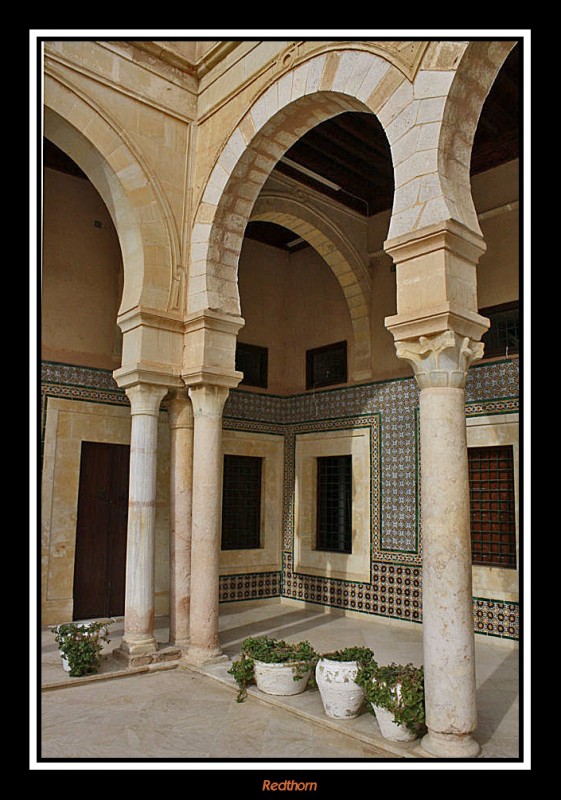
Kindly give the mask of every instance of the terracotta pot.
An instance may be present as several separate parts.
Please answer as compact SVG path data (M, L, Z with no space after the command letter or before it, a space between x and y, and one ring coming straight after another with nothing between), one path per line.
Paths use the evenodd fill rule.
M332 718L343 719L349 719L357 717L361 712L365 695L364 690L355 681L358 670L357 661L339 661L321 657L316 667L316 680L326 715Z
M302 662L268 663L256 660L254 662L254 675L257 688L265 694L284 696L293 695L301 693L305 690L311 674L311 668L302 673L302 676L295 680L295 670Z

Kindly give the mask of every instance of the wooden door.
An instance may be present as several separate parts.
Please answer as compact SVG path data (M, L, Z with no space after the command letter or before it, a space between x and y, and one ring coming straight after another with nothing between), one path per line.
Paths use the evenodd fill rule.
M74 602L73 618L77 620L95 617L120 616L124 614L125 571L130 447L125 445L90 442L82 442L73 594Z

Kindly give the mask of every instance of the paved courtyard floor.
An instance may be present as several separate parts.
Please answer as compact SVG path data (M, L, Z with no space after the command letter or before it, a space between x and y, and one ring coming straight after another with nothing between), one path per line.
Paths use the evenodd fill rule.
M354 720L331 720L325 716L317 688L294 697L269 698L252 687L245 703L236 703L237 687L228 672L231 660L196 669L176 661L150 668L126 669L112 654L123 633L121 618L111 628L111 643L106 647L101 672L90 678L71 678L63 672L52 632L47 627L42 631L37 717L36 769L62 768L66 765L105 768L119 764L124 768L211 769L227 768L246 769L311 765L315 769L436 769L439 761L425 756L417 743L393 744L382 738L374 717L368 711ZM380 663L398 662L422 664L422 626L326 612L316 606L305 608L281 602L252 602L221 605L220 633L223 651L233 661L245 636L265 634L289 640L309 640L320 653L352 645L370 645ZM481 746L481 755L468 764L476 768L493 763L503 766L524 764L519 698L519 647L514 643L476 635L477 698L479 726L475 737ZM163 643L168 642L168 619L157 620L156 638Z

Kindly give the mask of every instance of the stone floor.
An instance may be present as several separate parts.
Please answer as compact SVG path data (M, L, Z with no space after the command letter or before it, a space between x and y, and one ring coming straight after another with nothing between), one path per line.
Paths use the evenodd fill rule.
M317 689L308 689L304 694L287 698L270 698L251 688L248 699L242 704L236 702L237 687L228 672L228 661L196 669L177 661L129 670L110 653L119 644L123 631L121 618L114 623L99 674L88 678L71 678L63 672L52 632L43 628L38 679L41 689L37 697L37 751L32 757L38 769L50 763L61 765L83 759L95 759L95 765L155 760L185 768L193 763L204 769L215 762L262 765L266 762L300 764L329 760L330 764L378 767L386 763L419 768L434 767L436 762L420 750L418 741L411 744L390 743L381 737L375 718L366 712L354 720L331 720L325 716ZM422 626L325 612L316 606L307 608L275 601L228 604L221 606L220 630L223 649L234 660L246 635L266 634L290 640L309 640L320 653L351 645L370 645L380 663L398 662L422 664ZM514 643L476 635L476 664L479 726L476 737L481 746L481 755L469 764L475 767L494 762L524 765L519 708L519 647ZM157 619L156 639L164 644L168 638L167 619Z

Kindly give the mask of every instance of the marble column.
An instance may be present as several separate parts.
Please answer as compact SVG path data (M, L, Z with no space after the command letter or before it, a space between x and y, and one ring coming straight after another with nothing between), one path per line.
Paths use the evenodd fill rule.
M131 405L132 424L131 429L129 498L127 543L124 634L120 649L131 656L149 654L157 652L157 643L154 634L154 551L158 422L160 404L167 391L167 387L138 383L125 389Z
M194 421L191 566L192 570L190 622L190 643L186 658L188 662L195 664L210 662L224 657L219 643L218 628L219 606L219 565L222 501L222 411L229 392L227 387L203 383L189 387L189 392L193 405Z
M423 740L423 748L435 756L469 758L478 755L479 746L473 737L477 722L472 595L470 519L464 388L470 364L483 355L482 337L490 322L478 313L476 265L486 246L480 233L453 219L446 219L385 242L385 248L396 264L397 314L386 319L386 326L395 338L397 356L411 362L420 389L421 511L423 571L423 623L426 715L428 734Z
M427 734L422 741L423 748L435 756L460 758L477 756L480 747L473 737L477 724L474 638L472 602L470 515L464 388L469 364L482 355L483 345L449 330L443 333L396 344L397 355L412 362L420 389L421 508L423 559L423 630Z
M170 471L171 475L170 494L170 642L183 649L187 648L189 641L190 590L191 574L191 520L193 445L193 408L186 389L171 392L168 402L169 419L171 438Z

